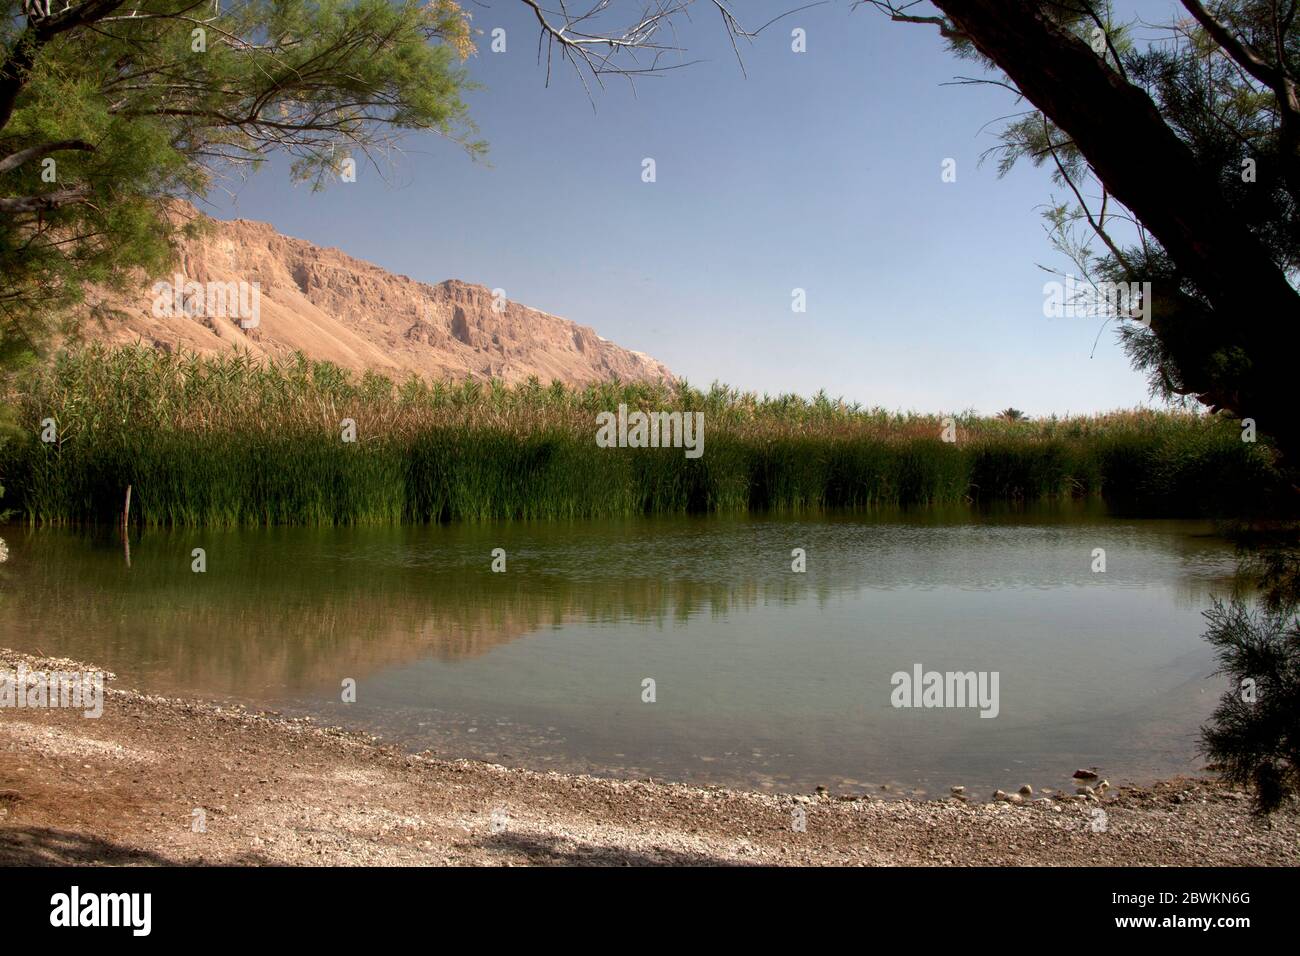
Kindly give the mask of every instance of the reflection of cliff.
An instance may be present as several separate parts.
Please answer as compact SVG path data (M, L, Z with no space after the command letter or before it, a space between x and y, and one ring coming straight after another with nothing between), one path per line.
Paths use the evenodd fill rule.
M730 585L652 578L574 581L552 576L493 574L484 568L377 567L337 558L304 568L301 554L209 548L207 573L191 573L187 547L154 538L133 546L129 571L111 543L94 546L84 538L45 532L18 543L19 556L0 573L0 645L93 661L116 671L126 680L156 675L164 686L203 688L209 693L239 696L255 690L306 688L424 658L463 661L545 628L573 622L681 621L711 608L716 614L768 600L790 601L807 588L788 578L764 586L749 580Z

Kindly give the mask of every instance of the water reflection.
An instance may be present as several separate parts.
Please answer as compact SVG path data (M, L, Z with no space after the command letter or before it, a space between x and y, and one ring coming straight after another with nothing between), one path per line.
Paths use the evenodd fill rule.
M1194 769L1195 727L1212 706L1210 654L1200 641L1200 611L1232 582L1232 551L1202 523L1113 520L1086 508L981 514L934 512L806 519L663 519L571 524L148 533L133 540L129 569L117 538L9 528L10 561L0 566L0 644L96 662L118 672L126 683L159 693L235 698L383 731L413 746L516 763L761 786L1008 784L1005 773L1051 774L1074 761L1105 764L1135 775ZM1000 718L981 722L973 713L897 711L889 706L889 674L917 663L946 669L998 670L1003 674ZM358 703L345 707L338 699L341 678L358 679ZM640 702L641 680L656 679L659 698L653 706ZM493 548L506 550L507 573L489 570ZM793 548L807 551L807 573L791 572ZM207 572L189 570L195 547L207 551ZM1106 549L1107 573L1090 571L1095 548Z

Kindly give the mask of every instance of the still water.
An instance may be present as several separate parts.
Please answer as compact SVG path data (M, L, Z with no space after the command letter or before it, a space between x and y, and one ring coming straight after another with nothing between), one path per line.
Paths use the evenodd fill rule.
M1115 783L1199 770L1196 735L1223 687L1202 634L1201 611L1232 587L1233 551L1206 523L1116 519L1092 508L1065 507L1042 511L825 516L809 519L703 517L553 524L133 533L128 567L119 538L13 526L1 529L11 555L0 567L0 646L88 661L117 672L120 684L150 692L249 704L373 732L411 748L517 766L760 788L943 794L956 783L983 797L994 788L1064 786L1075 767L1096 765ZM895 708L891 675L927 670L998 672L998 714L989 720L971 708ZM206 572L192 572L193 548L206 551ZM806 551L806 573L791 571L795 548ZM346 678L356 680L356 703L341 701ZM505 573L490 570L496 548L505 549ZM1105 550L1106 572L1092 571L1098 548ZM654 702L644 702L646 678L654 681Z

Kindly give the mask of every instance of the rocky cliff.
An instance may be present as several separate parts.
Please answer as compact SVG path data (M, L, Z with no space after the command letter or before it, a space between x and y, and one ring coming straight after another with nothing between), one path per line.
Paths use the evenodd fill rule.
M514 384L535 375L544 385L556 379L572 385L607 380L665 380L673 377L664 365L644 354L619 347L587 327L494 295L492 290L452 279L430 286L331 249L281 235L264 222L214 220L199 238L183 240L171 275L141 277L140 287L127 293L89 292L80 333L85 340L119 344L141 341L154 347L204 352L240 348L259 356L287 357L296 351L358 371L375 370L400 380L412 373L431 379L498 378ZM257 306L251 318L234 307L240 282L245 304ZM213 290L230 289L213 302Z

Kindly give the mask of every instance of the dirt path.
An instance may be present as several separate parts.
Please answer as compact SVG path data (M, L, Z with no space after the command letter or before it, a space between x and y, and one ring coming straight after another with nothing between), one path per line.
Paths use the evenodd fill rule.
M507 769L487 764L413 756L358 735L318 728L309 723L110 689L100 719L88 719L73 709L0 709L0 864L539 864L1219 864L1300 865L1300 817L1293 806L1266 823L1252 819L1244 795L1207 781L1172 781L1150 788L1109 791L1100 803L1036 798L1022 804L836 798L830 794L784 796ZM57 670L86 669L84 665L0 651L0 667ZM207 832L194 832L195 810L200 810ZM794 828L801 809L806 830Z

